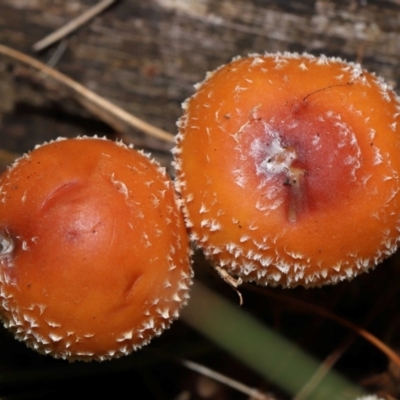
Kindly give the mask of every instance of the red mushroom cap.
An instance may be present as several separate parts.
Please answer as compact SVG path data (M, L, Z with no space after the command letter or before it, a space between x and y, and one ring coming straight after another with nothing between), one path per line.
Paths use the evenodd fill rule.
M187 299L191 276L188 240L183 218L179 209L172 184L162 168L142 154L121 144L101 139L80 138L71 140L58 140L40 147L20 159L0 177L0 302L4 324L29 346L43 353L71 360L102 360L127 354L146 343L170 325Z
M204 82L198 85L196 94L184 103L184 114L179 122L180 132L175 150L177 173L177 187L183 198L187 222L194 240L214 263L244 280L287 287L319 285L352 278L360 272L368 270L397 249L399 241L400 187L399 181L400 167L400 101L393 91L380 79L355 64L332 58L284 53L280 54L252 55L246 58L239 58L209 74Z

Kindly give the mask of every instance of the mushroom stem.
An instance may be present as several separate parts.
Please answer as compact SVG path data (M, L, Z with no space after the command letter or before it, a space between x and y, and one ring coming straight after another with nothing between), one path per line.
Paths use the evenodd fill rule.
M188 305L181 314L184 321L193 328L200 332L265 378L275 383L292 396L299 392L302 388L313 376L320 366L320 362L252 317L241 309L231 304L220 296L196 281L191 292L191 298ZM307 400L325 399L338 400L354 399L366 394L363 389L353 384L334 371L330 371L319 383Z

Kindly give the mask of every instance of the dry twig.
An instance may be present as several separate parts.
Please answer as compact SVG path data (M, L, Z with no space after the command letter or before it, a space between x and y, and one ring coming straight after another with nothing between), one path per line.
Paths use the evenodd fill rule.
M69 35L77 29L88 22L96 16L98 15L115 2L115 0L102 0L97 4L86 11L65 25L50 34L33 45L33 50L38 52L53 44Z
M46 74L70 89L77 94L78 99L82 105L89 103L103 113L110 115L132 127L140 130L152 136L170 143L174 143L174 135L152 125L140 119L129 113L93 92L77 82L65 75L35 59L21 52L0 44L0 54L9 57Z
M210 378L234 389L251 397L251 399L258 400L274 400L272 397L257 390L258 389L251 388L244 384L217 372L209 368L202 365L189 360L182 360L181 363L183 365L187 368L192 370L202 375Z

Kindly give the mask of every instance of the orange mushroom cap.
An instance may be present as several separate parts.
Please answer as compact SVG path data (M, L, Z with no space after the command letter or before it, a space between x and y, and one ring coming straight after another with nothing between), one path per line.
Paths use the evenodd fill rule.
M252 55L246 58L239 58L209 74L204 82L197 86L197 92L184 103L184 113L178 124L180 130L176 147L177 188L182 195L187 222L193 239L213 262L231 274L248 281L287 287L320 285L350 279L374 266L397 249L399 241L400 220L400 135L400 100L381 79L354 64L341 59L284 53L280 54Z
M188 238L182 214L179 209L172 183L163 169L144 155L121 144L101 139L80 138L71 140L58 140L37 148L17 161L0 178L0 295L1 315L5 325L15 333L16 337L42 353L71 360L103 360L127 354L146 343L170 325L187 299L191 277Z

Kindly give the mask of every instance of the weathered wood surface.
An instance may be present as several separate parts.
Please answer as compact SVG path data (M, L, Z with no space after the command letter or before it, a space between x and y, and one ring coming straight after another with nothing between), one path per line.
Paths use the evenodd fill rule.
M277 0L119 0L116 4L69 37L66 49L55 67L130 112L168 131L175 132L175 122L181 112L180 103L193 92L193 84L203 79L206 72L230 60L233 56L256 52L292 51L328 54L361 61L365 67L383 76L393 86L400 86L400 0L381 1ZM101 124L97 124L56 86L50 93L43 80L27 78L24 69L12 70L10 60L0 56L0 115L2 119L0 146L15 151L26 150L44 138L48 139L59 134L67 136L91 132L106 133L111 130ZM0 43L31 54L34 43L95 4L98 0L1 0L0 5ZM48 61L58 46L54 46L36 56L43 61ZM139 146L167 148L140 136ZM25 132L27 124L31 126L30 132ZM71 131L68 120L73 122Z

